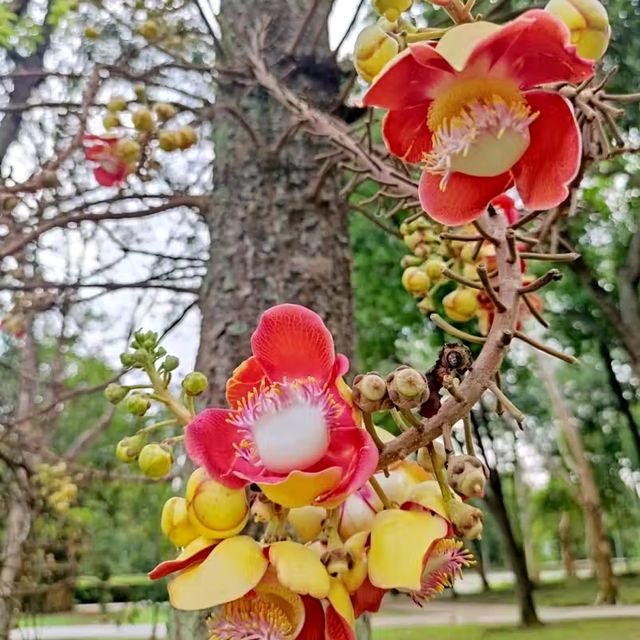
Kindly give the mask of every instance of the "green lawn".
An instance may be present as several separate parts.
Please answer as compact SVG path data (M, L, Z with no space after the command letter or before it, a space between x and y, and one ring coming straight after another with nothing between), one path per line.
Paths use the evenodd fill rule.
M531 630L515 629L511 627L492 628L467 625L428 627L404 629L384 629L376 630L373 635L374 640L640 640L640 619L620 619L618 620L599 620L549 625Z

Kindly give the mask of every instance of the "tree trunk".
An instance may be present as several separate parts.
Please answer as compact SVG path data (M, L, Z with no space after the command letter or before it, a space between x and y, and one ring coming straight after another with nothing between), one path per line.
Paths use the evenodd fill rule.
M250 337L263 311L277 303L292 302L306 305L320 314L333 334L337 350L350 356L353 352L353 320L351 279L351 254L347 205L340 193L340 175L333 169L328 170L317 157L327 152L327 145L300 132L288 112L259 88L223 75L216 97L214 192L205 218L210 234L210 258L200 297L202 324L197 367L209 377L210 385L205 401L211 405L224 405L225 383L236 366L250 354ZM335 104L339 94L340 74L329 48L326 23L331 1L246 0L242 2L223 2L220 21L224 28L222 49L227 53L221 63L226 68L241 68L247 35L260 24L269 23L264 48L270 67L287 76L290 87L324 109ZM192 640L206 637L194 617L183 624L173 624L170 637ZM359 638L369 638L369 624L359 623ZM218 119L218 113L235 115Z
M575 563L572 550L572 545L569 514L565 511L562 514L559 524L559 535L561 554L563 564L566 578L573 579L576 577L576 572Z
M472 551L475 561L475 567L481 580L482 586L482 591L486 593L492 590L487 576L481 542L477 540L473 540L471 543Z
M526 483L522 475L522 470L516 456L514 470L514 483L516 500L520 521L520 529L528 572L531 580L535 583L539 581L539 570L536 562L533 544L532 522L530 504L530 488Z
M598 591L597 603L608 604L615 604L618 592L611 559L611 548L606 532L598 489L593 474L579 431L576 426L565 399L559 390L553 374L543 356L536 354L540 376L551 402L551 407L560 431L574 459L580 480L580 503L584 513L586 527L590 544L592 560L598 583Z

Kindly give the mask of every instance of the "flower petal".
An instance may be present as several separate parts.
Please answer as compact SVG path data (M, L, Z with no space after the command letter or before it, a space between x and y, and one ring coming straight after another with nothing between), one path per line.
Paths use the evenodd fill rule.
M476 45L480 42L501 29L500 25L483 21L458 24L444 34L435 47L437 52L439 53L458 71L462 70L473 53Z
M527 208L531 210L544 210L559 205L568 195L568 185L576 175L580 166L581 148L580 132L572 109L567 100L555 93L542 91L532 91L525 94L532 111L538 111L539 115L530 126L530 145L522 157L514 166L512 171L520 197Z
M342 582L335 578L331 578L331 586L328 598L330 603L326 613L326 621L325 634L326 640L355 640L355 618L353 608L349 594Z
M592 76L594 72L593 63L579 56L574 45L570 45L570 32L562 22L544 10L529 10L477 44L470 56L467 67L482 61L488 63L490 71L512 75L522 89L542 84L561 81L578 83Z
M422 206L429 216L438 222L450 226L456 226L465 224L478 218L486 209L490 201L509 187L512 179L508 172L494 177L476 177L457 172L451 174L444 191L440 188L441 177L424 171L421 177L419 187L419 197Z
M416 590L420 589L424 558L433 542L447 535L448 529L447 521L437 515L424 512L406 511L393 509L378 513L371 534L369 558L369 578L374 585L382 589L401 588Z
M228 422L229 411L221 408L211 408L203 411L185 428L185 447L188 455L193 462L204 467L210 476L230 488L241 488L248 483L244 480L233 475L233 465L236 459L235 445L239 443L239 431Z
M340 482L341 470L338 466L332 466L316 472L293 471L282 481L268 484L259 481L261 489L268 499L287 508L293 508L312 504L321 495L333 489Z
M228 402L231 407L236 407L250 392L260 388L261 384L265 379L265 373L256 358L252 356L241 363L233 372L231 378L227 381L226 388L226 397Z
M432 145L432 134L427 125L427 113L431 100L423 104L409 108L389 111L383 121L382 135L387 149L393 154L407 162L416 163L421 161L426 153L430 152Z
M96 167L93 171L95 177L97 182L102 186L110 187L115 185L122 181L123 177L116 173L112 173L108 171L102 167Z
M180 553L176 559L162 562L157 565L148 575L151 580L156 580L164 577L172 573L183 570L196 563L200 563L207 557L214 547L216 543L203 537L199 537L194 540Z
M168 589L170 602L175 608L183 610L196 610L210 608L242 597L259 583L268 568L268 563L259 544L247 536L236 536L222 541L201 564L188 569L169 582Z
M271 565L275 568L279 582L292 591L301 595L309 595L316 598L324 598L328 596L330 588L329 576L325 567L320 560L318 556L313 550L298 543L290 541L272 543L268 553Z
M436 480L427 480L413 487L407 501L412 502L432 511L446 520L448 520L448 515L439 485Z
M454 71L447 61L430 45L426 43L416 43L394 58L378 76L363 98L363 104L392 110L409 108L427 103L434 97L439 85L450 80Z
M304 306L289 304L282 304L271 308L264 312L258 326L251 339L253 353L271 381L281 381L285 379L307 378L311 376L320 382L328 381L332 372L336 358L332 336L319 315Z
M324 628L325 622L324 610L320 601L309 596L302 596L305 609L305 623L296 640L325 640Z
M385 594L387 590L376 587L372 584L368 576L355 593L351 596L355 617L359 618L363 613L368 612L374 613L378 612Z

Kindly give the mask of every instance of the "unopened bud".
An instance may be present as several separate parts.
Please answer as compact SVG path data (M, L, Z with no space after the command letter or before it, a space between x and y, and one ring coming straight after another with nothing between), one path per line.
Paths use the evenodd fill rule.
M140 393L136 393L129 396L127 400L126 407L128 412L136 416L143 416L148 410L151 404L150 399L146 396Z
M187 374L182 383L182 386L186 393L191 396L197 396L204 392L208 386L208 380L205 374L197 371Z
M108 112L115 113L125 110L127 107L127 100L122 96L113 96L109 101L107 105Z
M116 143L115 150L115 155L127 164L135 162L139 159L141 152L140 144L135 140L128 138L123 138Z
M138 457L146 442L146 435L142 432L129 437L126 437L119 441L116 447L116 456L121 462L128 463L134 462Z
M363 411L370 413L384 409L390 406L385 380L376 372L370 372L366 374L356 376L353 382L352 397L354 404Z
M457 533L461 536L471 540L480 538L483 530L483 512L469 504L453 500L447 503L448 514L455 528Z
M442 273L445 266L444 262L438 258L431 258L424 263L424 268L427 274L431 280L436 281L442 277Z
M144 446L141 451L138 458L138 463L140 468L144 474L151 478L158 479L168 474L173 464L173 457L168 447L156 443L152 443Z
M422 259L414 255L406 255L402 257L400 264L402 268L405 269L409 267L417 267L421 265L423 261Z
M354 49L354 65L357 72L364 81L371 83L387 63L397 55L399 50L399 45L397 41L383 30L379 25L375 24L364 28L357 37Z
M134 85L133 89L136 96L138 100L144 100L146 96L146 89L144 85L144 84L139 83L139 84Z
M19 204L20 200L16 196L8 195L0 199L1 207L3 211L9 212L13 210Z
M158 134L158 139L160 148L164 151L170 152L178 149L178 141L177 136L175 131L163 130Z
M187 545L198 537L198 533L189 520L187 510L187 503L185 499L181 497L171 497L164 505L161 516L161 529L164 535L177 547L183 547Z
M412 368L405 366L401 366L387 376L386 382L389 396L394 405L402 409L410 409L421 406L429 398L429 387L426 379L423 374Z
M92 40L96 40L99 36L99 32L92 26L87 26L84 30L84 35L87 39Z
M415 296L424 296L427 292L431 283L426 271L418 267L412 266L405 269L402 276L402 284L406 291Z
M120 360L124 367L133 367L136 363L136 359L134 354L127 352L120 354Z
M176 137L177 145L180 149L186 149L192 146L197 142L198 138L196 131L190 126L184 126L179 129L176 133Z
M165 371L172 371L179 367L179 359L174 356L170 355L165 358L162 367Z
M477 292L471 289L463 287L459 287L445 296L442 301L444 309L448 317L457 322L465 322L469 320L474 316L478 309Z
M105 389L104 396L109 402L113 404L117 404L123 400L127 396L129 389L123 386L116 383L110 383Z
M113 129L111 128L119 127L121 123L117 114L115 113L109 113L104 116L103 121L103 125L106 130Z
M167 120L175 116L176 112L175 108L171 103L162 102L158 103L154 106L154 110L157 116L161 120Z
M413 0L373 0L373 8L379 15L383 16L388 20L392 22L397 21L402 13L407 11L411 8Z
M230 489L210 477L203 468L198 468L192 473L187 484L186 495L189 519L194 527L201 535L213 539L221 539L235 535L243 529L248 519L249 509L245 489Z
M426 315L433 313L436 309L434 302L430 295L426 295L417 305L418 311Z
M151 111L146 108L141 108L135 112L132 116L132 121L134 126L138 131L145 132L149 132L153 130L154 126L154 120Z
M485 484L489 474L488 470L481 460L472 455L452 455L448 457L447 466L447 473L449 485L459 494L469 498L474 497L478 498L483 497Z
M424 447L418 450L417 459L418 464L430 473L435 474L435 470L433 467L432 461L427 448ZM432 442L436 459L436 463L441 468L444 466L446 459L445 449L443 444L437 440Z
M157 25L155 21L151 20L147 20L141 27L140 32L147 40L151 41L156 40L159 34L159 30Z

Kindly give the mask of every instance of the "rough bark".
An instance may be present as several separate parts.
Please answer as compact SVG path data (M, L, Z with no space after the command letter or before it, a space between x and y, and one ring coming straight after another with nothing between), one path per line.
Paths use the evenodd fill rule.
M514 482L516 497L516 502L519 514L521 536L525 555L525 559L530 579L536 584L539 580L539 569L536 561L533 543L532 530L532 521L530 505L530 487L527 485L522 476L522 471L516 456L515 460L514 477Z
M559 524L559 536L562 560L566 578L572 579L576 577L576 571L574 557L573 557L569 515L565 510L562 514Z
M565 399L559 389L549 365L543 357L536 354L540 376L548 395L555 420L575 462L575 467L580 479L580 504L583 511L591 552L591 556L598 584L597 604L616 604L618 591L612 566L611 547L607 534L598 490L590 463L579 431Z

